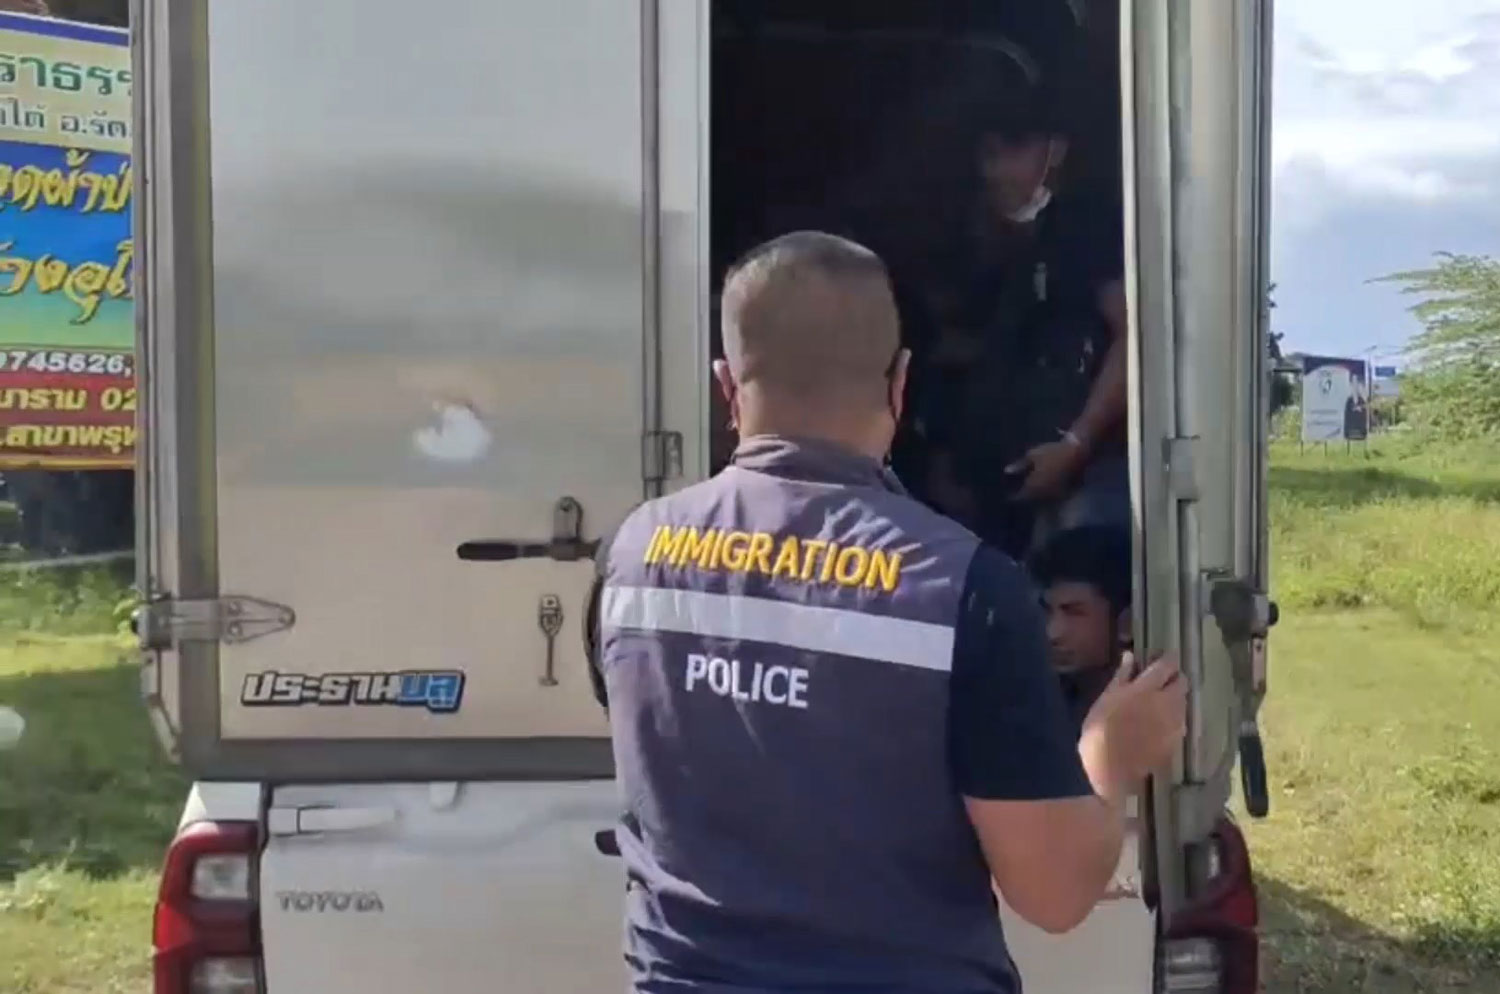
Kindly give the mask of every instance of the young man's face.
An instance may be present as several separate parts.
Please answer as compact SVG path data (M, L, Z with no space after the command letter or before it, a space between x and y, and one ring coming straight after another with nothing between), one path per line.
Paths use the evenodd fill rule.
M1119 628L1123 620L1117 617L1110 604L1091 584L1065 581L1054 584L1047 589L1043 597L1047 618L1047 632L1054 667L1061 671L1070 672L1108 667L1115 665Z
M1057 143L1045 136L1011 140L992 136L983 141L979 153L981 173L991 207L1004 216L1015 214L1029 205L1055 165L1058 154Z

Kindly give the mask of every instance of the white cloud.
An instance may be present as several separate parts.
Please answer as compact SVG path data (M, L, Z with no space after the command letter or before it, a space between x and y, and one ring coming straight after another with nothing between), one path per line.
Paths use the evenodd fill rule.
M1300 170L1295 167L1315 163L1347 184L1351 193L1384 193L1426 203L1439 199L1462 199L1494 196L1500 177L1488 166L1500 159L1500 130L1480 129L1463 122L1450 122L1412 115L1375 120L1354 120L1344 117L1312 118L1282 122L1276 129L1273 146L1273 159L1278 183L1294 182Z
M1279 181L1294 182L1304 171L1291 167L1314 160L1348 186L1351 193L1379 193L1423 203L1494 196L1491 176L1500 176L1500 169L1473 169L1475 162L1500 165L1500 16L1459 0L1433 0L1417 5L1391 0L1316 0L1299 5L1300 19L1284 23L1277 69L1277 120L1273 155Z
M1371 277L1428 264L1437 250L1500 254L1500 13L1495 0L1296 0L1278 4L1275 80L1273 277L1279 285L1276 324L1293 346L1354 355L1374 342L1397 343L1418 327L1406 310L1412 302L1387 285L1369 284Z

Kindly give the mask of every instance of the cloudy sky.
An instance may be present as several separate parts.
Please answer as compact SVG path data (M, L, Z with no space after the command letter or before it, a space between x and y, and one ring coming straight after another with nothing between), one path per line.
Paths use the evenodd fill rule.
M1277 5L1273 277L1279 285L1273 323L1291 349L1358 356L1373 348L1381 358L1391 356L1418 326L1405 310L1410 301L1388 285L1369 285L1370 278L1427 264L1439 250L1500 255L1500 0L1285 0Z

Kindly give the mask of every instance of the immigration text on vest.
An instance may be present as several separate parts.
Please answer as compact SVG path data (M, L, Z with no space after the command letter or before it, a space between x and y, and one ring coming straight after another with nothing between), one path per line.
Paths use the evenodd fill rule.
M900 585L903 553L882 549L869 549L856 545L842 546L827 540L747 532L663 525L656 528L643 556L645 564L680 568L690 565L702 570L761 574L768 577L820 583L894 593Z

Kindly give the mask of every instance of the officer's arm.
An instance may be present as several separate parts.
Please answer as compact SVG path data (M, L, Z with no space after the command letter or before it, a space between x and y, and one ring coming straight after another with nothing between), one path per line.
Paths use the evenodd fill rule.
M995 882L1008 904L1025 919L1052 933L1066 932L1081 923L1103 896L1118 867L1124 835L1124 797L1099 797L1086 775L1056 677L1048 661L1044 623L1034 590L1018 566L991 550L981 549L971 569L955 643L950 726L953 774Z

